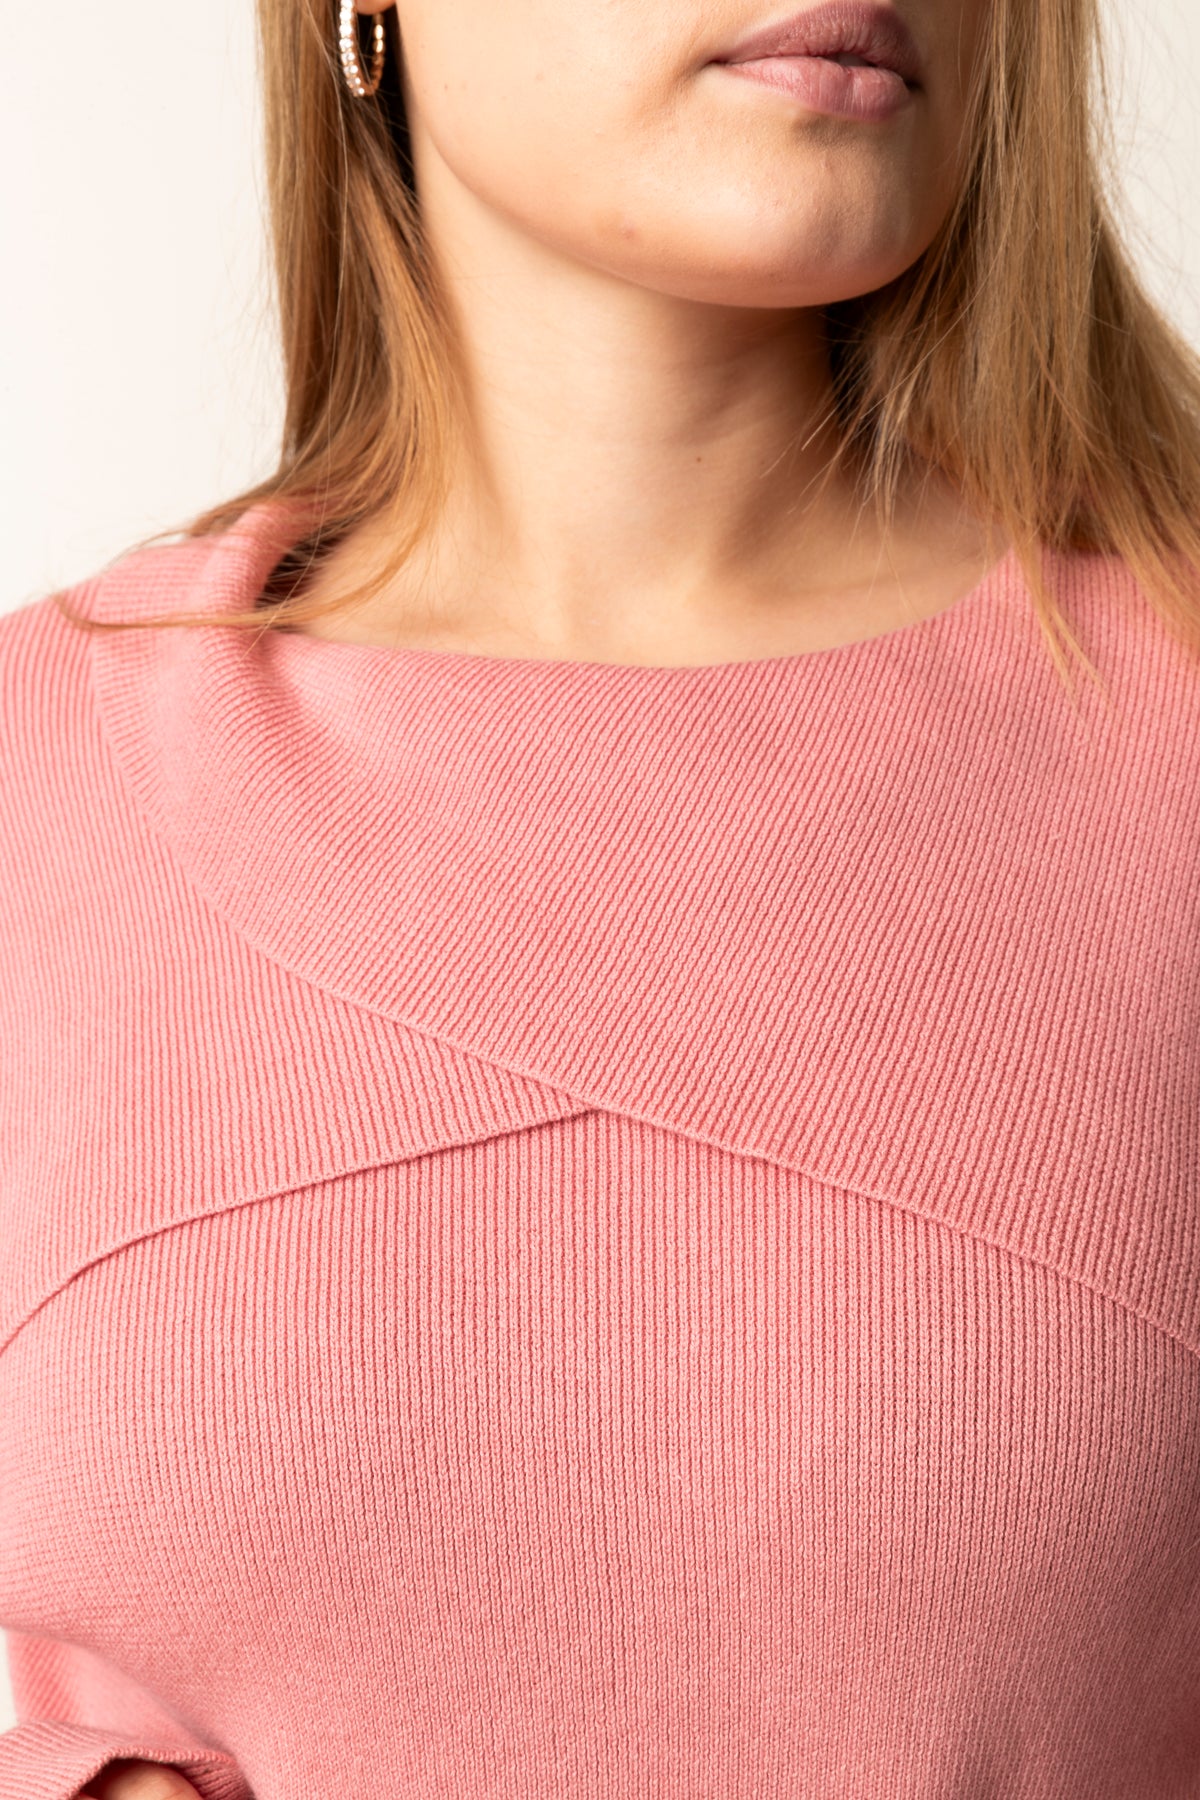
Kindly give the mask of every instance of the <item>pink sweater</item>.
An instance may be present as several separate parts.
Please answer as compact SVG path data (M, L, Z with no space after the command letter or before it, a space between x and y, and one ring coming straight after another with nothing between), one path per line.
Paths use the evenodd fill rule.
M215 1800L1200 1800L1200 675L1115 558L1052 558L1059 598L1111 692L1061 687L1013 555L938 617L820 653L685 669L505 660L209 629L80 634L44 598L0 619L0 1605L20 1723L0 1738L0 1800L65 1800L114 1756L169 1761ZM295 529L283 509L258 506L225 536L133 552L71 595L102 617L245 606Z

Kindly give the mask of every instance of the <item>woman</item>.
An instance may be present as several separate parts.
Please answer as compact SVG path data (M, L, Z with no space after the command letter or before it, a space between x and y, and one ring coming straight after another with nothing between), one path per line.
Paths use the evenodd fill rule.
M307 1794L862 1800L1153 1800L1200 1791L1200 369L1138 284L1105 202L1093 0L901 0L896 6L417 0L336 16L325 0L260 0L287 406L282 461L270 481L0 623L7 882L0 884L3 1523L0 1598L20 1723L0 1739L0 1796L276 1800Z

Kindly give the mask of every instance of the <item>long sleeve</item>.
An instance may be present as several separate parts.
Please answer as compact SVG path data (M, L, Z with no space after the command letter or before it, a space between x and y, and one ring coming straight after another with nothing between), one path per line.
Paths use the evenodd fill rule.
M0 1800L71 1800L109 1761L129 1757L169 1764L179 1769L206 1800L253 1800L250 1788L231 1755L203 1744L182 1726L143 1688L103 1659L77 1645L9 1630L5 1633L17 1724L0 1735Z

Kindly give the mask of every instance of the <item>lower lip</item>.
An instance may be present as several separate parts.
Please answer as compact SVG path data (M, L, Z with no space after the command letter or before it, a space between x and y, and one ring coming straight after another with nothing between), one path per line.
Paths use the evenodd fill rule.
M718 64L735 74L782 92L801 102L807 108L827 115L858 120L884 120L897 114L910 102L913 91L898 73L881 67L848 67L825 58L809 56L774 56L766 58Z

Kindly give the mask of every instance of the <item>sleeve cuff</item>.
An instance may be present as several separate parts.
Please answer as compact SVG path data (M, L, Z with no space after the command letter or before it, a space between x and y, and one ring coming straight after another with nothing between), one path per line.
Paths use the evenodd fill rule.
M169 1764L185 1776L206 1800L255 1800L237 1762L222 1751L168 1743L159 1736L127 1737L97 1728L46 1720L24 1722L0 1734L0 1800L72 1800L108 1762L124 1757Z

